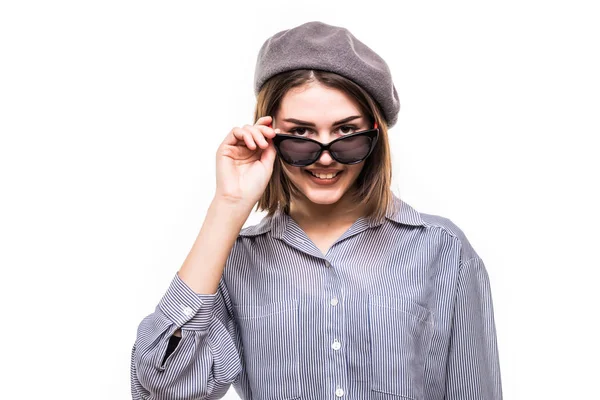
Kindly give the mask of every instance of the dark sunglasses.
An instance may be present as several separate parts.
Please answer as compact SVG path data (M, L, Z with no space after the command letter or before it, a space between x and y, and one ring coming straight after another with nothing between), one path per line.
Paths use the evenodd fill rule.
M376 123L373 129L357 132L340 137L326 144L323 144L310 138L295 136L288 134L276 134L272 140L277 153L284 162L293 166L302 167L310 165L317 161L321 156L322 152L327 150L333 159L342 164L356 164L365 160L372 152L377 142L379 131Z

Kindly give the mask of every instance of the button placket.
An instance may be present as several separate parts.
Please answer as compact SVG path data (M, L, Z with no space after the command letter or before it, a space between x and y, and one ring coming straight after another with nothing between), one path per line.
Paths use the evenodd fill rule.
M327 318L327 331L329 340L328 347L329 355L326 360L331 366L326 368L332 373L328 377L332 386L333 393L337 399L345 395L344 389L347 379L347 372L346 359L342 345L344 341L344 325L343 294L342 282L337 270L329 260L325 260L323 273L325 279L323 304Z

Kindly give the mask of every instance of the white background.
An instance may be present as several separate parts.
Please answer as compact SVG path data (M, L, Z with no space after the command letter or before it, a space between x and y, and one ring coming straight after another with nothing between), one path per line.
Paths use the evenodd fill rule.
M598 152L600 94L599 15L592 1L370 1L144 2L106 1L4 1L0 7L0 222L2 398L129 399L129 361L137 326L144 316L152 312L193 244L214 191L214 155L218 145L233 126L252 123L254 104L252 85L256 55L266 37L313 19L345 27L382 56L390 66L402 103L398 124L391 131L394 166L394 191L419 211L451 218L465 233L486 264L492 285L505 399L571 399L596 397L600 355L598 340L598 241L599 237ZM253 213L247 224L257 223L262 215ZM238 398L231 389L227 399Z

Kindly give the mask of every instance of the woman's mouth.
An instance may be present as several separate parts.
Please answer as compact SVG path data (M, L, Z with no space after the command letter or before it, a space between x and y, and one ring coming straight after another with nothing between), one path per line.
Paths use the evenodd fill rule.
M305 171L309 176L312 182L316 183L320 185L330 185L334 184L339 181L340 177L343 173L343 171L338 171L330 173L316 173L311 171L305 170Z

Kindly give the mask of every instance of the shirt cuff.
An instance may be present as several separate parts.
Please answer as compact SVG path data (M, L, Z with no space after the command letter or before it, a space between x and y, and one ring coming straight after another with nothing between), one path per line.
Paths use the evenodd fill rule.
M212 319L213 312L213 308L218 292L214 294L206 295L197 294L188 286L182 281L178 274L176 274L167 291L161 300L158 306L165 316L175 324L179 328L187 330L193 330L202 331L208 328Z

